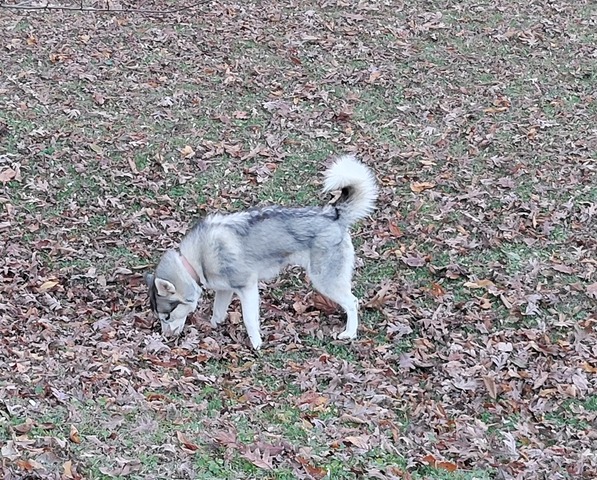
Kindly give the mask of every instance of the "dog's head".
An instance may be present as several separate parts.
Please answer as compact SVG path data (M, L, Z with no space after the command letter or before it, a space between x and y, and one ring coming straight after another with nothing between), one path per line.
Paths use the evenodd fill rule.
M179 253L170 249L162 257L156 269L155 274L146 274L145 279L149 289L149 297L152 310L160 320L163 334L169 336L180 334L184 326L187 316L196 309L202 293L201 289L185 266Z

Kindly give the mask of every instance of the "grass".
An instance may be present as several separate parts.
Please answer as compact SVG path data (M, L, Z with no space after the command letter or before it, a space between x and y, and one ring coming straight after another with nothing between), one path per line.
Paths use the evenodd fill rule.
M507 463L513 474L533 479L522 463L536 466L539 472L575 471L597 406L590 369L594 367L593 303L585 287L594 282L591 212L597 197L590 127L595 69L586 59L596 37L589 24L589 4L557 11L540 4L514 3L504 10L495 6L414 2L397 11L393 6L227 5L163 21L132 15L114 18L31 13L4 21L7 84L0 86L0 133L5 123L10 133L0 138L0 170L18 163L23 178L0 185L0 209L11 224L0 240L7 261L0 274L0 344L0 370L17 373L0 375L0 392L16 413L2 413L1 445L15 437L14 427L31 418L34 427L24 436L58 457L57 473L70 458L87 478L113 478L104 472L126 459L140 462L127 478L176 477L185 465L197 479L296 478L307 470L299 458L331 479L361 479L375 468L389 475L434 480L489 479L497 474L489 465L502 465L503 433L511 433L524 461ZM351 344L330 339L344 321L343 313L298 316L292 303L311 297L303 275L292 269L264 292L263 324L270 337L259 357L248 350L241 324L213 330L195 318L184 337L156 353L146 347L156 336L142 324L147 317L144 286L136 267L154 262L162 251L176 244L185 228L206 212L233 211L260 204L318 205L327 201L321 193L321 172L329 155L354 150L375 169L383 191L376 213L354 229L356 249L362 259L354 278L354 291L364 305L385 285L391 286L384 307L361 309L362 336ZM263 442L282 447L271 470L258 467L243 455ZM429 466L422 459L428 453L459 467L455 472ZM493 280L498 292L464 287L465 281ZM480 380L476 389L461 391L451 383L454 378ZM495 378L499 394L491 401L479 378ZM227 447L212 440L220 433L236 432L238 443ZM37 292L44 279L59 277L61 291ZM429 258L423 267L408 267L401 258L413 254ZM539 295L539 314L521 315L533 295ZM368 449L356 449L346 437L370 436ZM387 337L396 321L408 325L410 333ZM183 451L177 431L198 447L193 454ZM55 59L61 45L72 45L71 59ZM552 445L567 447L565 459L553 461ZM531 386L543 370L551 375L539 390ZM68 440L71 424L79 428L81 444ZM423 193L413 191L415 181L435 184ZM59 402L46 385L58 387L68 398ZM273 171L258 181L253 169L265 166ZM89 272L93 266L106 282L99 288ZM511 103L504 112L486 111L506 100ZM411 357L426 366L402 367L403 360ZM571 273L552 271L554 263L570 265ZM114 275L116 267L135 269L132 275ZM189 145L196 156L184 159L180 150ZM441 298L431 294L434 284L446 290ZM305 396L309 393L327 398L322 405ZM387 230L390 222L400 227L400 237ZM67 441L67 448L58 448L51 437ZM208 317L210 299L199 313ZM475 441L488 445L487 453L479 450ZM380 259L361 255L376 250ZM577 385L566 381L574 371ZM402 440L394 443L393 427Z

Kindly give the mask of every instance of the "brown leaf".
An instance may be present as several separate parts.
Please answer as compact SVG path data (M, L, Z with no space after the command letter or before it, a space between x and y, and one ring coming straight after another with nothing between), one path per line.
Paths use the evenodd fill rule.
M42 283L38 288L39 293L48 291L52 289L59 284L59 280L49 280Z
M302 411L310 407L311 409L316 410L321 410L321 407L327 404L329 400L328 398L316 392L312 391L307 391L299 397L297 402Z
M0 172L0 181L4 184L10 181L15 178L17 172L13 169L12 168L8 168L1 171Z
M586 287L587 294L592 297L597 299L597 282L596 282Z
M430 182L412 182L410 186L411 191L415 193L419 193L425 190L434 188L437 184Z
M307 309L307 305L303 303L300 301L295 301L293 304L293 308L295 312L299 315L303 314Z
M563 273L567 274L571 274L575 271L574 270L573 268L567 265L566 265L558 263L552 265L552 268L557 271Z
M338 307L336 303L324 296L316 292L313 297L313 306L318 310L328 315L335 313Z
M69 438L73 443L80 444L81 440L80 435L77 428L73 425L71 425L70 428Z
M181 149L180 152L183 158L188 159L192 158L195 156L195 152L191 146L187 145Z
M328 470L323 468L314 466L309 464L303 465L303 467L309 475L317 480L321 480L322 479L328 475Z
M594 367L587 362L585 360L581 366L582 369L587 372L590 373L594 374L597 373L597 367Z
M199 446L193 443L180 431L176 431L176 435L179 442L184 449L186 449L192 452L198 451L199 447Z
M389 292L390 291L391 283L386 280L381 286L374 296L365 305L366 308L377 309L381 307L387 303L390 297Z
M492 399L496 399L497 397L497 390L495 382L493 378L489 376L483 376L483 381L487 390L489 394Z
M222 431L214 435L213 439L217 442L227 447L238 447L238 443L236 433L235 431Z
M68 461L63 464L63 470L64 472L63 477L72 480L82 480L82 475L78 473L76 465L71 462L73 461ZM43 468L43 465L39 464L39 468Z
M93 95L93 99L95 103L99 105L103 105L105 103L105 99L101 93L97 92L96 91Z
M371 72L367 81L367 83L374 83L377 79L381 77L381 73L379 70L375 70Z
M479 307L485 310L488 310L492 308L491 300L485 297L481 297L480 299L479 297Z
M327 470L322 468L313 466L308 459L300 455L296 455L296 461L304 468L306 472L317 480L319 480L327 476L328 472Z
M370 435L361 435L357 436L348 436L344 438L344 443L349 443L359 448L363 449L368 450L370 446Z
M464 283L463 286L468 288L475 289L480 289L482 288L487 289L491 287L495 287L495 285L491 280L483 279L482 280L470 281Z
M457 470L459 466L451 462L441 461L436 463L436 468L446 470L452 472Z
M423 257L417 256L404 256L403 258L402 256L402 261L407 265L411 267L421 267L425 265L427 260Z
M34 426L33 421L29 418L27 418L25 422L14 426L12 427L16 432L20 434L25 434L32 430L33 424Z
M30 459L18 459L16 462L17 466L22 470L29 471L33 471L33 470L42 468L42 465L34 460Z
M434 282L431 285L429 290L432 296L436 298L440 298L444 296L446 293L445 289L438 283Z
M394 223L393 222L389 222L389 230L392 235L397 238L401 238L404 235L401 229Z
M240 456L250 461L254 465L262 469L267 470L272 470L273 468L272 460L268 452L264 451L262 455L258 448L253 451L248 450Z

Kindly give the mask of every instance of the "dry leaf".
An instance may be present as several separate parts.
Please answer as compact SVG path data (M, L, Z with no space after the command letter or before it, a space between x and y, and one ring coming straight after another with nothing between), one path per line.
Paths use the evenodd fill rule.
M79 444L81 443L81 439L77 428L73 425L71 425L70 428L69 439L74 443Z
M401 229L394 223L393 222L389 222L389 230L392 235L397 238L401 238L404 235Z
M496 386L495 381L492 377L487 376L483 376L483 381L487 390L489 394L492 399L496 399L497 397L497 390Z
M359 436L348 436L344 438L344 443L349 443L359 448L367 450L370 448L370 435L361 435Z
M425 190L434 188L436 185L435 183L427 182L412 182L410 186L411 191L415 193L419 193Z
M13 169L12 168L8 168L1 171L0 172L0 181L4 184L10 181L15 178L17 172Z
M195 156L195 152L191 146L187 145L181 149L180 152L183 158L189 159L194 157Z
M335 313L339 306L334 302L326 297L316 292L313 296L313 306L318 310L328 315Z
M48 280L43 283L38 287L38 291L40 292L44 292L48 291L52 289L59 284L59 280Z
M176 431L176 435L179 442L184 449L186 449L192 452L198 451L199 447L199 446L190 441L181 431Z
M417 256L402 256L402 261L407 265L411 267L421 267L425 265L427 260L423 257Z
M432 296L436 298L440 298L444 296L446 293L445 289L438 283L434 282L431 285L430 289L429 289Z
M267 470L272 470L273 468L272 460L268 451L264 451L262 455L258 448L253 451L247 451L240 456L250 461L254 465L262 469Z
M465 282L462 286L473 289L480 289L482 288L487 289L491 287L495 287L495 285L492 281L485 279L481 279L483 280L469 281Z
M593 297L593 298L597 299L597 282L587 286L586 289L588 295Z
M562 273L568 274L572 274L575 270L573 268L567 265L561 264L553 264L552 267L555 270Z

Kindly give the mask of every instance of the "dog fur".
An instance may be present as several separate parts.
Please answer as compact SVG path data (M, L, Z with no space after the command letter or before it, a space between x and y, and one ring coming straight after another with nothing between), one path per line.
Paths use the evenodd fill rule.
M182 240L178 251L170 250L164 253L154 273L146 276L152 310L158 315L164 335L177 335L182 331L187 316L196 309L202 293L202 287L216 290L211 323L214 328L224 321L232 296L236 293L240 299L244 324L253 347L257 350L263 345L260 330L258 281L272 279L287 265L299 265L305 268L315 289L341 306L347 314L346 328L337 338L352 339L356 337L358 325L358 301L351 291L351 281L354 262L354 250L348 230L354 223L368 215L374 208L378 190L372 171L351 155L340 156L325 173L324 192L341 191L340 197L334 204L320 207L289 208L278 206L253 209L228 215L214 214L197 223Z

